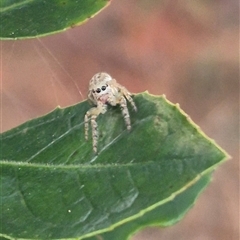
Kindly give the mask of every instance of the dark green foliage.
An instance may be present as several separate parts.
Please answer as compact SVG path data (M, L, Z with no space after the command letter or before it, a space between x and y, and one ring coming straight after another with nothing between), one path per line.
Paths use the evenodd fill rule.
M177 106L170 103L163 97L152 96L147 93L142 93L135 96L134 100L138 108L138 112L130 111L132 126L131 132L127 131L119 107L110 107L106 114L102 115L97 119L100 134L98 155L93 154L91 139L87 142L84 138L84 114L91 107L86 101L64 109L57 109L47 115L30 121L1 135L0 165L1 169L0 214L1 230L4 237L18 239L57 239L84 238L102 234L103 240L114 239L124 240L138 229L148 225L158 225L163 226L170 225L180 220L184 214L192 205L199 194L209 181L211 173L217 165L227 158L226 153L204 135L194 123Z

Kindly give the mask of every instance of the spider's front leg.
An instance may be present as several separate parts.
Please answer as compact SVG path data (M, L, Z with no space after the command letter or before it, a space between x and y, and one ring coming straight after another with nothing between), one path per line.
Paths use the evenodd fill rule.
M84 122L85 120L85 139L88 140L89 123L88 123L90 118L92 131L93 151L96 153L97 153L98 133L97 124L96 119L100 113L104 114L105 113L107 109L107 105L103 104L100 104L96 107L94 107L90 109L90 110L86 112Z
M120 99L119 103L121 108L123 117L125 121L127 128L127 130L131 130L131 124L129 112L127 106L127 102L124 96L123 95Z

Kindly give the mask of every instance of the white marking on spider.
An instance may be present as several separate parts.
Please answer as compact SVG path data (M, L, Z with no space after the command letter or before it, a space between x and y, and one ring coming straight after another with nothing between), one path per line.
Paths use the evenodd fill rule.
M88 99L96 106L87 111L85 115L85 139L88 140L89 122L90 119L92 129L93 149L94 152L97 153L98 134L96 118L97 118L99 114L103 114L106 113L108 104L113 106L120 105L121 109L126 125L127 129L130 130L131 128L131 124L129 112L127 106L127 100L129 101L135 111L137 111L137 108L131 96L131 94L126 88L121 85L107 73L102 72L94 75L90 81L89 86Z

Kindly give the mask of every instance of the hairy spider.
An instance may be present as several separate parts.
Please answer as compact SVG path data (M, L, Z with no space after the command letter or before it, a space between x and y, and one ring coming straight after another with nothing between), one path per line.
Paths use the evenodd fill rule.
M88 98L95 106L86 112L85 117L85 139L88 140L89 122L88 124L90 118L92 130L93 150L96 154L97 152L98 134L96 118L97 118L99 114L104 114L107 110L107 106L108 104L113 106L120 105L123 116L128 130L131 130L131 125L129 113L127 106L127 100L129 101L135 111L137 111L137 108L131 96L131 94L126 88L121 85L107 73L102 72L94 75L89 83L89 87Z

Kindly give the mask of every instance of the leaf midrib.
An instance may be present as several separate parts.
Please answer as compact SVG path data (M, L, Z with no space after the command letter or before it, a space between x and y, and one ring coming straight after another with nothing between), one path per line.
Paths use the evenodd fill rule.
M20 161L10 160L0 160L0 165L10 166L25 167L41 168L52 169L50 168L59 169L90 169L97 168L95 169L104 168L117 168L122 167L137 166L141 166L148 165L153 163L157 163L155 161L151 161L135 163L125 163L121 164L117 163L107 164L93 164L95 165L87 164L74 164L76 165L71 164L67 165L59 164L52 164L34 163L24 162Z
M21 7L28 4L32 2L34 2L34 0L25 0L19 3L15 3L10 5L11 6L4 7L0 7L0 13L1 13L11 10Z

